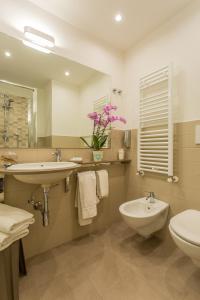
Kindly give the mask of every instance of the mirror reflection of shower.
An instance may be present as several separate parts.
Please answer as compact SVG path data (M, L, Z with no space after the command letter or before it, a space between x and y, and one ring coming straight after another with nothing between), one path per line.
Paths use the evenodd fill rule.
M0 148L22 148L33 147L36 139L36 108L37 94L34 94L34 102L33 99L33 95L34 89L18 84L13 83L4 81L0 79Z
M8 96L9 95L4 94L3 97L3 102L2 107L4 111L4 128L2 133L2 137L5 147L8 144L9 140L9 120L10 110L14 108L12 106L12 102L14 102L15 101Z

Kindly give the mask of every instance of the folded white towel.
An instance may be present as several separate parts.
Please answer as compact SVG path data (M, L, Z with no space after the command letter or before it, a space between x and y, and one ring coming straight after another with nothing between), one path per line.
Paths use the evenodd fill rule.
M17 232L19 233L12 234L8 234L1 232L0 233L0 251L1 251L7 248L8 247L17 240L18 240L26 236L27 234L28 236L29 231L26 227L26 229L22 231Z
M108 197L109 193L109 186L108 175L108 171L106 170L99 170L97 171L96 172L97 188L97 195L99 199L101 199L105 197Z
M19 231L26 229L29 225L34 223L34 215L24 210L10 206L0 203L0 232L9 233L9 234L13 234Z
M84 172L78 173L78 178L76 195L75 206L78 207L78 214L79 224L82 226L87 225L92 223L92 218L96 216L97 214L97 205L98 199L96 195L96 176L94 171L86 171L88 172Z

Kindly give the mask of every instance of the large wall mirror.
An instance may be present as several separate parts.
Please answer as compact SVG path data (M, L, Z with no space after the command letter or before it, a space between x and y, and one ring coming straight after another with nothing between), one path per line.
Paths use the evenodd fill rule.
M89 112L100 110L102 106L110 101L111 81L111 77L73 61L67 59L53 54L45 54L25 46L21 41L1 33L0 34L0 148L81 148L85 147L79 136L84 137L89 140L92 130L92 122L86 117Z

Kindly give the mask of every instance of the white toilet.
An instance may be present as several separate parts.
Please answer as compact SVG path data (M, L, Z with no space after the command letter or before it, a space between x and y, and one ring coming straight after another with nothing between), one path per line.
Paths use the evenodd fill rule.
M124 220L127 224L130 227L140 234L142 236L146 238L150 237L153 233L161 229L165 225L167 218L169 205L161 200L153 199L154 202L152 203L147 200L147 198L140 198L140 199L129 201L122 204L119 208L119 210Z
M196 265L200 267L200 211L194 210L189 209L189 210L184 211L171 218L169 226L169 229L172 237L175 243L185 254L189 256Z

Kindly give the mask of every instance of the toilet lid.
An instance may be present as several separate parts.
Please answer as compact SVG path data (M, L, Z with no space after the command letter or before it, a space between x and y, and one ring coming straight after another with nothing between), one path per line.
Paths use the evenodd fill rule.
M170 221L170 225L173 231L180 237L186 241L187 241L193 244L200 246L200 211L190 209L180 213L173 217Z

